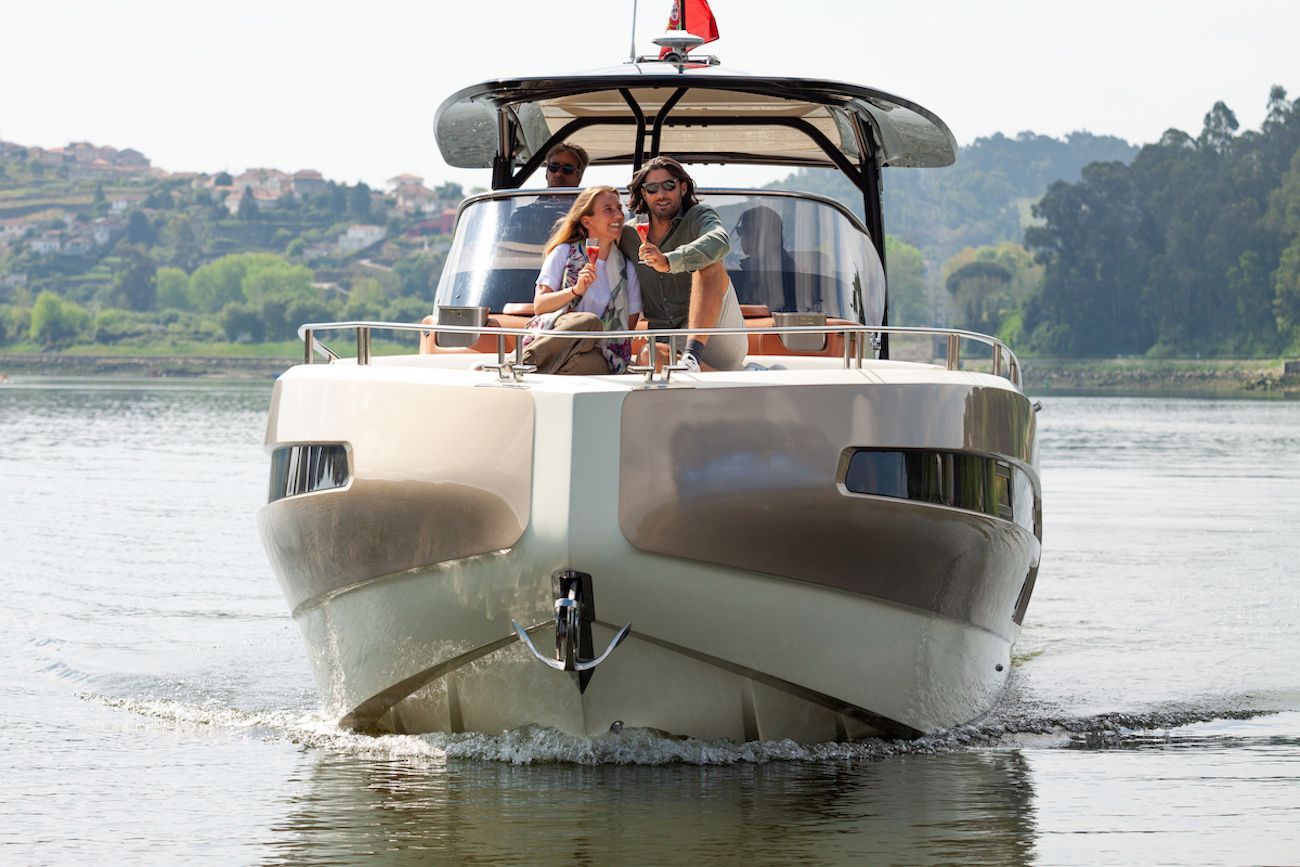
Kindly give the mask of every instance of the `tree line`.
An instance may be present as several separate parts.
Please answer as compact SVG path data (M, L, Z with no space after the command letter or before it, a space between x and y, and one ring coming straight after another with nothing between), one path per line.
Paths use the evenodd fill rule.
M1300 100L1290 101L1281 86L1269 92L1266 117L1259 131L1240 132L1235 114L1220 101L1208 112L1198 136L1170 128L1158 142L1144 146L1130 164L1100 161L1086 167L1079 182L1052 184L1033 210L1041 224L1025 231L1025 244L1045 269L1041 286L1024 304L1013 334L1034 351L1070 356L1151 355L1258 356L1300 352Z

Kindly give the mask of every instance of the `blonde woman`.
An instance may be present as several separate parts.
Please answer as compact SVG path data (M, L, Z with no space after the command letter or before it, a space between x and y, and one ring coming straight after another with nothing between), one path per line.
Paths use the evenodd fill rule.
M641 312L641 296L635 268L617 248L625 217L615 188L607 186L595 186L580 193L547 242L543 263L536 282L533 328L568 331L621 331L635 328ZM534 338L524 338L524 363L535 365L540 373L571 374L623 373L630 360L630 339L568 338L544 335ZM593 261L585 250L589 238L599 243Z

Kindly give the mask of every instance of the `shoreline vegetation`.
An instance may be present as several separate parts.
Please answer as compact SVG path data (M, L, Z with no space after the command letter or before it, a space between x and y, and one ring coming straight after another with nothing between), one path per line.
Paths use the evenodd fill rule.
M1022 357L1025 393L1035 396L1109 395L1113 396L1140 395L1300 399L1300 361L1276 359L1064 359ZM246 380L273 379L303 358L292 344L273 346L273 353L212 355L188 354L99 354L56 352L28 353L0 353L0 384L26 380L93 377ZM393 347L390 352L410 352L410 347Z

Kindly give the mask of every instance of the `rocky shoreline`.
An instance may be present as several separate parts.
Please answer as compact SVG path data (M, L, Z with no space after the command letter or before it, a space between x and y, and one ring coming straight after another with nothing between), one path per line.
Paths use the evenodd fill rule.
M1058 360L1023 358L1025 391L1052 395L1085 394L1199 396L1300 398L1300 362L1270 359L1252 360L1152 360L1144 359Z

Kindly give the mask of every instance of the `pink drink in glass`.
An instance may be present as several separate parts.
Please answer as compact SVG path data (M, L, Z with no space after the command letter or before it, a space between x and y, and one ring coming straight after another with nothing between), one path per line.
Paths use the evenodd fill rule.
M599 240L594 238L588 237L585 242L585 249L589 261L593 266L597 262L600 244Z

